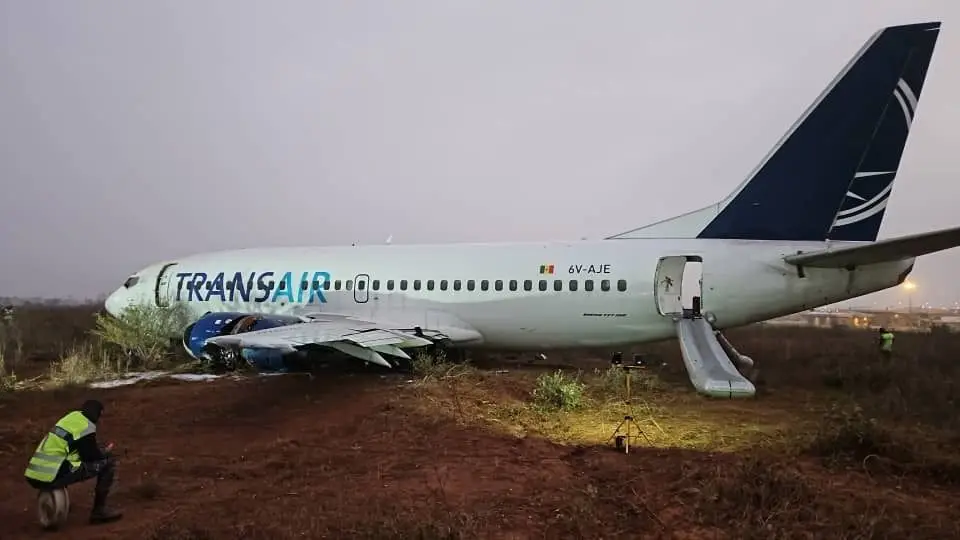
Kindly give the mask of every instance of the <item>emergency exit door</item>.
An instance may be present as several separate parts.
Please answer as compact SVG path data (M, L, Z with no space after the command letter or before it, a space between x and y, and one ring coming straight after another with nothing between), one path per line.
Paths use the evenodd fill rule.
M658 263L654 278L655 298L658 311L662 316L682 316L683 311L682 300L682 291L683 275L687 260L687 256L662 257Z
M359 274L355 276L354 283L354 298L356 303L366 303L369 299L369 275L365 274Z

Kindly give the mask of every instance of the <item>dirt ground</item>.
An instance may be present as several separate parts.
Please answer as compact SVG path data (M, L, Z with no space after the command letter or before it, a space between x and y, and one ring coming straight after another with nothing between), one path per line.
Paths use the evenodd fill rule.
M756 399L736 402L710 400L694 395L678 369L674 342L655 346L652 358L665 361L660 384L639 399L663 429L642 425L654 441L622 454L603 440L619 418L608 411L602 424L586 413L568 414L557 419L523 409L537 374L557 368L488 360L462 378L410 384L408 375L343 369L311 377L303 374L200 382L153 381L114 389L69 388L53 391L22 391L0 397L0 538L142 539L429 538L677 538L960 538L960 467L953 461L926 462L911 454L915 468L902 466L875 440L862 457L837 466L813 455L788 451L785 432L814 433L829 402L860 396L853 388L859 379L843 374L844 389L838 394L831 362L854 353L831 354L823 348L862 339L868 351L870 337L817 333L819 348L783 350L785 339L809 344L814 333L788 338L745 328L735 343L754 358L780 356L764 365L772 374ZM86 524L93 483L71 487L72 511L64 531L42 533L35 517L35 494L23 480L23 468L37 441L58 417L91 396L102 400L107 408L100 426L101 439L115 441L120 449L119 478L110 502L125 512L123 521L94 527ZM897 424L914 428L954 457L960 438L951 421L958 409L936 401ZM960 348L960 337L930 345L916 340L917 363L933 353L947 358ZM734 451L726 438L748 432L756 434ZM933 392L918 383L897 390L901 396ZM859 399L868 406L887 407L893 402L879 389L880 400ZM933 406L944 420L938 424L921 415ZM569 353L560 359L564 365L584 357L585 353ZM587 371L602 364L584 358L579 366ZM941 382L956 371L943 371L931 378ZM859 432L859 445L874 435Z

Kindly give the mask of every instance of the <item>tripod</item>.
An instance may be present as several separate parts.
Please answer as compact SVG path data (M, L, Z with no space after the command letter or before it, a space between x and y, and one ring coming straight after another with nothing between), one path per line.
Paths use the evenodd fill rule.
M615 363L614 365L623 369L625 376L625 403L627 407L627 411L622 420L616 427L608 442L614 439L617 450L623 449L624 453L629 453L631 438L636 438L637 435L632 434L632 430L636 430L637 434L642 436L649 443L651 442L644 431L634 420L630 410L631 406L631 371L643 367L640 365L629 366ZM625 433L620 433L622 429Z

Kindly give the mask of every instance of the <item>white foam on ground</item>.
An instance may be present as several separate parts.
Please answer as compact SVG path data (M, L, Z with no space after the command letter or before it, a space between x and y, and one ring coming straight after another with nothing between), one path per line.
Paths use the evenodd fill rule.
M88 387L95 388L113 388L135 384L142 381L153 380L164 377L187 382L208 382L224 377L223 375L209 374L181 373L174 373L167 371L148 371L146 372L131 372L118 379L90 383ZM272 376L283 375L286 373L273 372L268 373L261 373L257 376ZM233 374L228 377L235 380L239 380L245 377L235 374Z

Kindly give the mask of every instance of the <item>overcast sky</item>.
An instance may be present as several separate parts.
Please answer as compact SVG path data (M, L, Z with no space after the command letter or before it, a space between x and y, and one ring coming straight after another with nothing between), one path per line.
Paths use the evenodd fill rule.
M875 30L886 25L941 20L944 24L881 232L886 237L960 224L960 159L956 126L960 125L960 3L956 0L742 0L669 2L528 0L422 1L94 1L0 0L0 296L93 296L116 288L128 274L152 262L209 250L276 245L379 243L392 234L395 243L599 238L715 202L733 189ZM960 249L921 258L914 274L914 300L952 303L960 298ZM905 300L901 290L865 302Z

